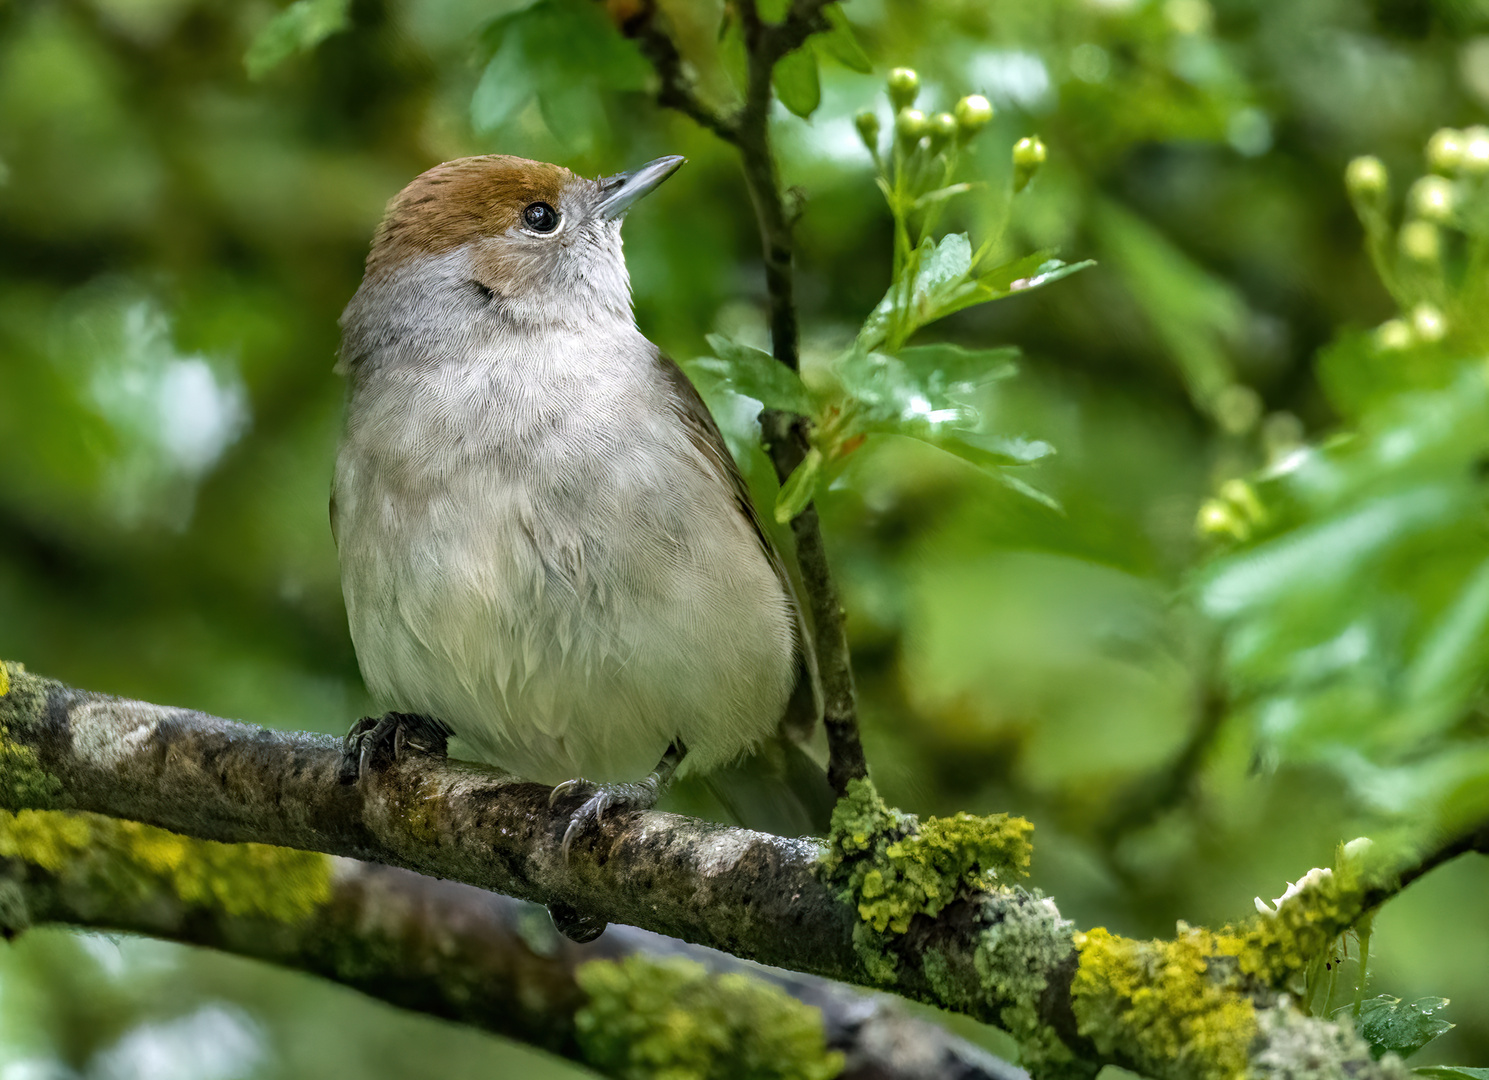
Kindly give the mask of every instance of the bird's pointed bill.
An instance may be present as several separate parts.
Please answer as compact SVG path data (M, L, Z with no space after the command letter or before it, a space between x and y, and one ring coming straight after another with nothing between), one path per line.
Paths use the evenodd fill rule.
M601 216L608 219L619 218L636 202L656 188L684 164L686 159L681 156L673 155L657 159L633 171L605 178L600 181L603 194L597 209Z

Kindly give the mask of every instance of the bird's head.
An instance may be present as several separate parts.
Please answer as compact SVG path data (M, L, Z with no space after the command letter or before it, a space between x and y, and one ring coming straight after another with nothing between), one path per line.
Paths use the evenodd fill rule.
M582 178L564 167L499 154L460 159L434 167L416 178L391 201L368 256L363 291L385 285L401 293L412 280L433 301L444 299L453 307L459 290L497 306L513 322L533 324L579 323L608 315L630 318L630 286L621 251L620 222L628 208L670 176L685 160L677 155L657 159L631 172L595 179Z

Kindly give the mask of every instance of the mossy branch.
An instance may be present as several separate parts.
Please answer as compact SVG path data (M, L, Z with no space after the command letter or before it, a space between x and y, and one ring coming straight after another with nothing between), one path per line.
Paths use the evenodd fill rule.
M1364 1044L1344 1027L1302 1016L1289 1004L1286 983L1338 935L1403 881L1346 868L1313 879L1275 913L1220 933L1182 927L1173 941L1132 942L1098 929L1078 934L1052 901L1013 885L1028 861L1027 824L1008 817L917 820L887 808L865 780L852 784L828 844L774 837L661 813L618 813L562 854L569 804L549 805L549 789L470 764L418 756L391 763L352 786L337 782L339 748L332 738L263 730L198 713L78 691L7 666L0 706L0 807L83 810L138 821L198 839L269 844L386 863L541 903L564 902L611 923L639 927L785 969L891 991L1004 1026L1021 1040L1027 1066L1039 1076L1088 1076L1109 1062L1158 1078L1286 1075L1302 1053L1358 1080L1402 1076L1396 1059L1373 1062ZM218 896L209 872L194 895ZM272 890L254 910L275 910Z
M753 970L730 958L630 928L616 928L593 947L579 947L557 933L543 909L511 898L389 867L285 848L195 840L148 826L85 813L31 810L0 814L0 931L10 937L43 923L128 932L249 956L327 978L396 1005L484 1029L571 1059L607 1075L625 1077L638 1059L721 1077L716 1061L768 1062L751 1077L935 1080L950 1074L973 1080L1017 1080L1025 1074L884 1000L872 1000L817 979Z

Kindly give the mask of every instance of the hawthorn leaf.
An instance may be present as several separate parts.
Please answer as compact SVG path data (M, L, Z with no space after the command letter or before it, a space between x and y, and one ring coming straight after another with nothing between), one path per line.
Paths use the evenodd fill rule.
M870 74L873 70L872 62L859 43L848 19L838 3L831 3L823 10L830 28L828 32L816 39L827 54L850 69L863 74Z
M788 524L805 509L812 500L821 478L825 457L818 448L812 447L798 466L787 479L778 493L774 508L774 517L777 523L783 525Z
M272 18L255 36L244 56L244 63L250 80L258 81L292 55L312 50L325 39L350 27L350 0L297 0Z
M1371 1046L1372 1055L1378 1060L1385 1052L1395 1052L1403 1057L1410 1056L1456 1025L1437 1015L1449 1004L1448 998L1426 997L1409 1002L1387 995L1365 1000L1361 1005L1357 1023L1358 1032Z
M805 387L798 375L768 353L715 334L706 339L715 356L694 361L689 365L723 382L732 392L760 401L765 407L810 416L813 412L811 400Z
M773 75L773 83L777 96L786 108L803 119L808 119L821 103L821 89L817 58L812 43L808 41L783 57L776 64Z

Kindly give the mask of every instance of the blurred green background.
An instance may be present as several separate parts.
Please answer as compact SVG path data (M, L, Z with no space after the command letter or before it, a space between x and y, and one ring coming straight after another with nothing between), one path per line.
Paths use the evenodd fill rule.
M1489 809L1489 738L1481 692L1489 661L1489 581L1483 462L1489 459L1484 212L1476 175L1453 171L1455 210L1432 224L1440 246L1399 251L1395 222L1433 131L1489 114L1489 5L1480 0L1048 0L853 0L844 7L879 74L861 75L824 58L822 105L808 122L781 111L775 127L785 182L802 192L799 287L808 364L847 342L888 282L891 226L851 120L865 106L887 113L881 73L900 63L920 70L928 109L981 91L999 114L973 145L966 175L1005 191L1013 140L1038 132L1050 161L1012 208L1008 256L1047 246L1100 265L1038 293L955 315L928 337L1023 349L1022 372L980 403L994 430L1049 441L1059 453L1023 473L1065 506L1056 514L932 448L889 436L869 441L819 504L849 613L870 763L885 795L914 812L1015 811L1037 822L1033 879L1079 924L1145 937L1244 917L1354 835L1417 844ZM0 655L74 684L271 725L339 733L368 707L346 630L325 506L344 389L331 370L343 308L385 201L423 168L466 153L515 152L598 175L678 152L691 163L633 213L625 231L641 328L675 358L706 355L706 333L766 345L757 234L732 149L651 103L647 68L593 0L355 0L347 27L250 80L243 56L280 7L260 0L0 0ZM0 1078L571 1075L522 1048L385 1008L306 978L161 943L37 931L0 952ZM1375 924L1370 992L1451 997L1452 1030L1419 1059L1489 1066L1489 865L1451 864L1388 905ZM729 94L718 2L662 2L708 93ZM1373 203L1383 286L1342 181L1347 161L1375 153L1401 181ZM971 197L953 223L979 236L1006 203ZM747 442L753 408L740 399L714 402L727 429ZM764 458L742 441L761 500L774 497ZM1168 767L1187 745L1198 768L1174 784Z

